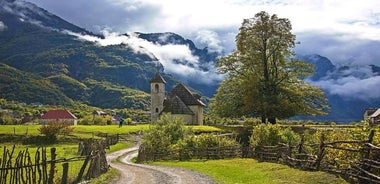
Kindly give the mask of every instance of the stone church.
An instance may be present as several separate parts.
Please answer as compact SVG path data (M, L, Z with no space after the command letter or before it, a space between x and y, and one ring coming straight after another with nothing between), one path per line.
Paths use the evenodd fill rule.
M165 86L166 82L160 74L158 71L150 81L151 87L151 119L152 123L158 122L157 121L162 114L167 113L174 117L181 117L186 124L197 125L203 125L203 109L205 105L200 99L200 95L192 93L185 85L181 83L174 87L170 92L166 94L165 90Z

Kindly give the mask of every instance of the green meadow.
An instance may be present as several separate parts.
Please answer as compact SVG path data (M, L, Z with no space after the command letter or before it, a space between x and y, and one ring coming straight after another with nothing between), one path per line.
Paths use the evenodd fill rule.
M259 162L253 159L226 159L224 160L191 161L181 162L174 161L166 162L155 162L153 164L180 167L189 169L203 173L213 178L217 183L232 184L281 184L283 183L292 184L343 184L348 182L334 175L323 172L317 172L303 171L289 167L289 166L273 163L265 162Z

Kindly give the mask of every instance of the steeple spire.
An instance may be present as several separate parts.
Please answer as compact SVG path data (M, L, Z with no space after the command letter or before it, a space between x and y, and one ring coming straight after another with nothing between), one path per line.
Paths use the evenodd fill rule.
M162 83L166 84L166 82L160 74L161 73L157 72L156 73L150 81L150 83Z

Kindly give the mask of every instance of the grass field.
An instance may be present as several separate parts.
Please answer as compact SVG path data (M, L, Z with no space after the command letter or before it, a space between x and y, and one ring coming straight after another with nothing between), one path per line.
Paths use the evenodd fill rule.
M100 133L115 134L125 134L133 132L136 132L140 130L145 130L149 128L149 125L144 124L142 125L132 125L119 127L118 125L96 126L97 125L92 126L82 125L72 126L74 129L73 135L81 135L92 136L92 134ZM39 135L40 133L38 129L42 126L40 125L0 125L0 134L5 134L26 135Z
M39 144L38 141L29 141L36 137L42 136L38 130L42 125L0 125L0 143L1 147L0 152L3 153L5 147L10 151L14 145L16 145L13 157L16 157L19 152L27 149L33 159L37 149L41 146L46 147L48 160L50 159L50 148L55 147L56 149L57 159L62 158L70 158L78 156L77 154L78 150L78 143L80 139L89 138L101 138L97 136L99 133L112 135L117 134L126 134L148 129L149 125L142 125L124 126L120 128L116 125L104 126L85 126L81 125L77 126L73 126L74 130L72 134L68 136L59 136L57 142L50 144ZM78 174L83 162L83 161L69 162L69 181L73 181ZM132 143L124 141L110 147L110 150L106 150L107 152L111 152L130 147ZM60 178L62 174L62 165L58 163L56 177ZM0 153L0 160L4 156ZM35 140L45 139L41 137Z
M205 174L213 178L217 183L232 184L278 184L282 183L293 184L332 184L343 184L347 182L342 179L337 177L334 175L322 172L313 172L303 171L291 168L288 166L279 164L264 162L259 162L253 159L230 159L226 160L218 160L198 161L176 162L175 161L169 162L154 162L154 164L181 167L197 171Z
M72 134L84 138L90 138L98 133L108 134L112 135L117 134L127 134L133 132L137 132L141 130L143 131L149 129L150 124L142 124L140 125L127 125L120 127L117 125L97 126L99 125L83 125L71 126L75 129ZM40 135L39 129L42 125L0 125L0 134L13 135ZM223 131L219 128L211 126L186 126L190 128L195 132L203 133L218 132Z

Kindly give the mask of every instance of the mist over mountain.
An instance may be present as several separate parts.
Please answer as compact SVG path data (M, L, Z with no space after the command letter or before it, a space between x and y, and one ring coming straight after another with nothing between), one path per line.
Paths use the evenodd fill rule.
M326 116L310 117L306 117L306 120L310 118L316 120L328 121L331 120L339 122L351 122L363 119L363 114L366 108L380 107L380 77L379 66L373 65L346 65L336 66L327 58L316 54L312 55L298 56L299 59L303 59L307 62L315 65L315 74L307 79L308 82L319 87L324 90L332 111Z
M48 104L70 104L77 101L91 105L110 108L138 108L145 109L149 107L150 78L158 71L162 72L167 84L167 91L179 82L185 83L203 95L212 97L224 76L216 74L215 61L223 52L206 48L199 48L190 40L172 32L160 33L115 33L105 29L102 35L97 35L70 23L55 15L31 3L18 0L0 0L0 98L30 103L37 102ZM316 54L312 55L299 55L298 58L315 65L315 74L306 80L324 90L331 106L331 111L328 116L318 117L296 117L299 118L327 121L348 122L361 120L364 110L369 107L380 107L380 67L376 65L353 65L335 65L328 58Z

